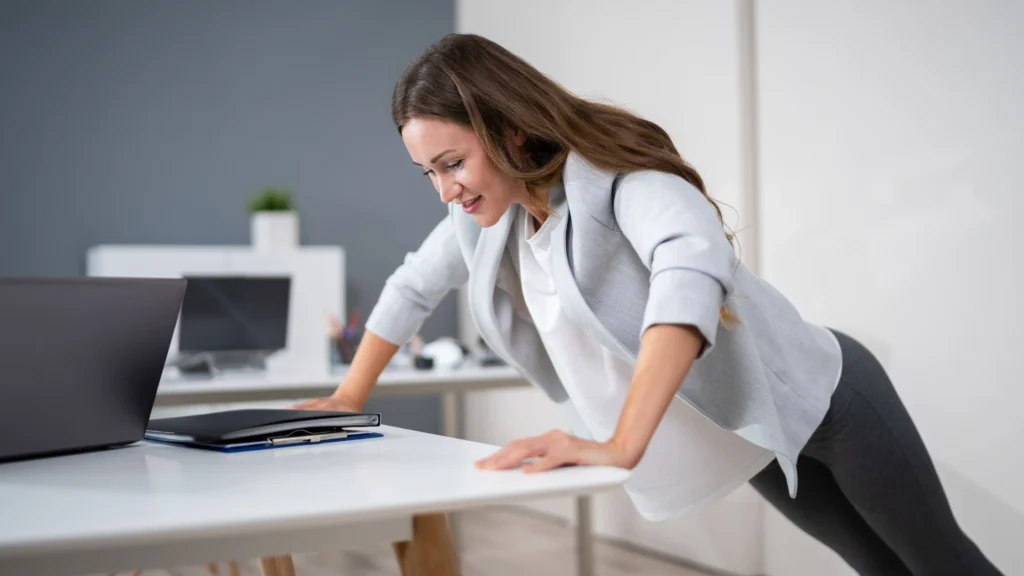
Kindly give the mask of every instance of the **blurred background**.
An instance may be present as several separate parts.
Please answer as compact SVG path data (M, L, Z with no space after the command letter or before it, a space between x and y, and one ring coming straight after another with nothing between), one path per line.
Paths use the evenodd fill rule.
M324 249L336 288L323 296L335 317L369 313L386 278L446 212L432 188L411 163L389 117L391 89L408 61L447 32L475 32L504 45L577 94L622 105L660 124L702 176L740 238L744 261L791 298L809 320L838 328L864 341L883 361L930 450L963 528L1006 574L1024 574L1023 387L1020 364L1024 305L1016 292L1021 287L1024 202L1016 160L1024 148L1024 5L1010 0L801 1L701 0L344 0L90 1L0 0L0 276L80 275L125 268L125 247L244 246L276 242L272 228L292 235L297 246ZM594 530L602 542L597 573L726 574L786 576L854 574L838 557L797 530L745 487L711 507L680 520L649 524L638 516L622 491L594 498ZM565 424L565 417L536 389L473 392L464 399L462 433L470 439L498 444ZM433 432L442 429L439 397L372 399L389 424ZM571 499L529 502L520 515L487 520L501 525L535 522L568 529L575 520ZM458 293L449 295L422 331L424 340L467 336ZM274 188L291 191L293 220L283 226L258 223L253 198ZM571 552L531 539L531 527L499 538L497 546L521 554L571 558ZM349 563L346 574L391 568Z

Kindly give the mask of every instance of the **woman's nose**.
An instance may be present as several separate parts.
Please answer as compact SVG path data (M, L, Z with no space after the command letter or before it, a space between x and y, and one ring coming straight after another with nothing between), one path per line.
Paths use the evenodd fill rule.
M462 189L460 185L451 177L439 177L438 187L441 199L444 203L451 203L461 195Z

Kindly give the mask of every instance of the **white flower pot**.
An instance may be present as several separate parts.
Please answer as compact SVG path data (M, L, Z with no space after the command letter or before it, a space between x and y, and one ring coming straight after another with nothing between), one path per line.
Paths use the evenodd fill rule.
M251 214L251 241L254 249L258 251L271 251L294 250L299 246L299 226L298 213L294 211L268 211Z

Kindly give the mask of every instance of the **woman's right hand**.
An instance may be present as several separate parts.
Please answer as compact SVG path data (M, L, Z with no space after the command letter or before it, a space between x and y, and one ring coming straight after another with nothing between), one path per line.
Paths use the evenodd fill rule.
M356 406L352 401L339 396L333 395L329 397L312 399L290 406L291 409L304 410L328 411L347 412L360 412L361 408Z
M332 395L326 398L311 399L291 406L291 409L354 412L361 412L373 386L388 363L397 351L399 347L366 329L361 339L351 365L341 383Z

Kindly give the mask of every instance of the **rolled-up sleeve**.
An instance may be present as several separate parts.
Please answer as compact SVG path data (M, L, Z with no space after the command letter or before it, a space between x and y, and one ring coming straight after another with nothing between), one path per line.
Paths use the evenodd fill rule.
M720 310L733 288L732 276L737 259L713 206L698 189L680 177L662 172L642 171L623 176L614 199L614 210L617 224L650 271L650 288L640 334L655 324L693 325L706 340L698 358L704 356L714 345L718 327Z
M406 255L403 262L389 277L366 323L366 329L394 344L402 345L409 341L420 329L423 323L433 312L447 293L468 281L468 269L460 250L450 215L444 218L430 233L417 250Z

